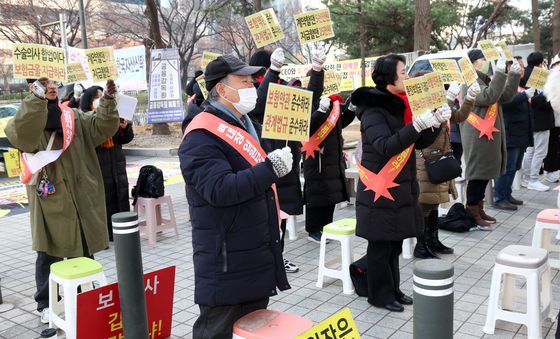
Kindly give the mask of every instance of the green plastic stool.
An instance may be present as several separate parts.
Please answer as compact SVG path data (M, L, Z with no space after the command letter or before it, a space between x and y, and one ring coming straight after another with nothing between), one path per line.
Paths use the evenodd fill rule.
M352 218L344 218L346 219L337 220L327 225L323 228L323 232L326 233L340 235L351 235L355 234L356 223L356 219Z
M61 278L68 279L75 279L84 277L104 271L103 270L102 265L98 262L92 259L85 257L76 258L60 261L51 265L51 272Z

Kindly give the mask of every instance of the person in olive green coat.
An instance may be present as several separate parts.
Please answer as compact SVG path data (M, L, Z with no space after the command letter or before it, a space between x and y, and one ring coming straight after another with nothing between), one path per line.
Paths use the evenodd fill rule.
M110 80L107 84L107 89L96 114L87 113L74 109L75 133L71 143L58 159L44 167L47 178L54 185L55 193L46 197L39 197L36 190L41 178L33 185L26 185L30 210L32 241L32 249L38 252L36 264L36 275L37 291L35 295L42 322L48 322L48 277L51 264L64 258L90 256L108 246L108 234L105 217L104 187L95 147L116 133L119 123L119 118L113 94L117 91L114 82ZM52 133L56 133L52 150L62 149L62 128L60 120L61 111L58 104L56 83L43 78L29 85L31 92L24 100L16 115L9 121L5 129L8 140L20 151L32 153L46 149Z
M495 223L496 219L487 215L483 208L483 200L485 196L485 189L489 181L505 173L507 152L505 136L505 127L502 110L502 104L511 102L517 93L520 77L521 68L516 61L507 75L505 71L505 59L497 60L492 80L483 71L484 65L488 65L481 50L473 49L467 53L477 72L478 77L477 81L482 91L476 97L473 113L481 118L485 118L489 107L496 103L498 112L494 125L498 131L493 132L493 141L484 135L480 137L480 132L467 121L461 123L460 128L466 166L465 177L468 181L467 188L467 210L473 215L479 228L483 230L492 230L491 223Z

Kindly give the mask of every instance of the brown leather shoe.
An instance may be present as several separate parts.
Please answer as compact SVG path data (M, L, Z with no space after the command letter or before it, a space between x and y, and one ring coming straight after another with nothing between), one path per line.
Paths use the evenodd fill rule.
M477 205L471 206L473 205L467 205L466 208L469 214L474 217L475 221L478 226L486 227L490 227L492 225L480 217L479 206Z
M478 205L479 207L479 211L480 217L486 221L491 224L496 223L496 219L486 214L484 210L484 202L485 201L481 200Z

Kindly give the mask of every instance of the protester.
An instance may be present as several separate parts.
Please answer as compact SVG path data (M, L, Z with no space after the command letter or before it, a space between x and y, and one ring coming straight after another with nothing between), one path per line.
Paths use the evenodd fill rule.
M438 225L438 210L440 204L448 202L450 193L455 200L458 195L455 186L454 180L449 181L439 184L433 184L429 179L425 163L426 160L437 160L449 153L453 151L450 139L448 124L445 122L440 125L440 131L435 141L430 145L424 149L416 150L416 157L417 177L419 184L420 192L418 200L424 217L424 230L417 238L417 243L414 250L413 255L417 258L425 259L430 258L438 258L436 253L447 254L451 254L454 252L452 248L446 246L439 240ZM459 84L451 84L447 90L446 96L451 116L449 122L458 124L466 120L474 106L474 99L480 92L480 85L475 81L467 90L467 95L459 109L455 109L455 102L461 88Z
M84 91L80 99L80 104L79 108L84 112L94 111L99 106L100 100L103 94L103 88L99 86L92 86Z
M512 196L512 186L516 173L521 167L523 158L526 148L532 145L533 141L531 108L529 100L534 95L535 89L526 89L520 85L517 94L511 102L503 105L507 151L507 157L506 172L499 177L496 181L493 207L499 209L512 211L517 210L517 206L523 204L523 201L516 199ZM521 57L515 57L521 68L520 75L523 79L524 73L523 61ZM507 67L509 73L513 65L513 61L508 61Z
M542 93L542 91L536 91L534 96L530 98L533 115L533 146L527 148L523 161L523 175L522 186L526 187L531 190L542 191L550 190L548 186L539 181L540 173L543 161L547 154L550 134L550 130L555 126L554 113L550 105ZM522 84L524 87L531 75L535 67L542 68L544 59L543 53L538 52L533 52L527 58L527 62L528 66L525 72Z
M197 84L197 78L201 76L203 73L203 71L201 70L196 70L193 78L187 83L186 88L186 92L189 97L190 97L196 94L194 90L194 85Z
M361 87L352 94L351 101L356 107L357 118L361 120L362 154L361 166L363 171L370 171L376 175L394 175L393 181L397 186L387 185L384 190L378 184L384 181L373 178L373 174L365 174L371 181L364 184L362 176L358 184L356 203L357 235L368 240L367 263L368 302L373 306L385 308L390 311L400 312L404 310L403 305L412 305L412 299L404 294L400 289L399 255L402 250L402 240L408 238L417 236L423 225L422 213L418 203L419 190L416 175L415 156L410 147L424 148L433 143L440 131L438 126L450 117L449 111L440 109L437 116L430 110L414 118L410 115L405 115L405 102L397 95L405 92L403 81L407 79L404 56L391 54L376 60L372 77L377 87ZM404 152L410 157L403 162L395 161L397 157L402 158Z
M262 49L257 51L251 56L249 61L249 65L252 66L264 67L267 72L271 66L271 60L272 54L270 51ZM265 78L265 75L260 75L254 76L253 80L255 88L258 88ZM283 51L282 56L283 58ZM277 54L278 56L278 51Z
M554 110L554 128L550 130L548 150L547 154L543 162L543 168L545 172L545 179L551 183L557 183L560 179L560 111ZM551 61L550 66L551 74L553 69L560 68L560 55L556 55Z
M277 203L272 185L291 171L293 158L289 148L276 150L266 155L259 145L260 125L251 121L247 115L255 107L257 95L251 76L261 74L264 69L247 65L232 55L222 55L208 64L205 73L206 87L209 92L208 103L204 112L199 114L187 123L184 139L179 150L180 167L186 184L186 192L192 223L193 259L195 275L195 303L199 304L200 314L193 326L193 338L231 338L233 323L246 314L258 309L266 309L270 296L277 294L276 287L282 290L289 289L281 253ZM235 133L235 141L226 136Z
M44 78L34 81L30 80L28 86L31 92L24 100L14 118L9 121L5 130L8 140L21 151L29 153L46 150L50 140L54 137L53 150L64 149L63 153L53 162L48 163L31 178L27 176L28 171L23 170L22 179L26 186L30 210L32 241L32 247L37 253L35 272L37 290L34 296L43 323L49 323L49 281L50 265L65 258L88 256L106 248L108 244L107 228L105 224L105 207L101 173L95 152L95 147L114 134L118 127L118 114L114 98L116 87L113 81L109 80L96 114L85 114L81 111L62 106L58 104L56 83ZM66 149L62 148L64 135L74 135L73 139L65 139Z
M517 88L519 84L521 67L516 61L507 75L505 73L506 59L499 59L494 68L494 74L491 81L487 74L489 65L480 49L471 49L468 53L468 57L476 70L481 91L475 98L475 106L472 112L480 119L488 119L491 130L486 132L487 134L482 133L467 120L460 125L466 166L465 177L468 181L467 188L467 210L474 217L477 224L481 230L492 231L491 223L495 223L496 219L486 214L484 208L485 189L489 181L504 173L506 169L506 147L502 109L502 104L511 102L517 93Z

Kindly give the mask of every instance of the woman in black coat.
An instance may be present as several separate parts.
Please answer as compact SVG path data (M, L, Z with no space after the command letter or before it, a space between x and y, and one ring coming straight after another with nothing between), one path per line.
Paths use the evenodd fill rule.
M113 236L111 218L113 214L121 212L130 211L128 179L126 169L126 159L121 146L130 142L134 138L134 134L131 122L124 119L120 119L119 128L114 136L97 147L96 150L103 178L105 191L106 215L109 238L112 242ZM100 95L97 94L103 91L101 87L94 86L87 89L82 96L80 103L81 110L85 112L90 111L95 111L96 107L94 103Z
M395 200L392 200L366 189L363 181L359 181L356 201L357 235L368 240L367 256L368 302L377 307L383 307L391 311L403 312L403 305L412 305L412 300L399 289L400 279L398 258L401 251L403 239L417 236L417 230L423 230L423 217L418 202L419 188L416 176L416 165L415 152L411 150L410 155L393 181L398 185L387 190ZM405 71L405 58L399 55L392 54L376 60L372 77L377 87L363 87L355 91L351 98L351 103L357 106L356 113L361 122L360 127L363 151L361 165L366 169L378 175L387 163L393 164L393 158L413 145L419 149L425 148L433 143L439 133L439 125L446 119L429 110L422 114L411 119L404 116L405 102L397 95L405 92L403 83L408 77ZM413 122L407 125L404 120Z

